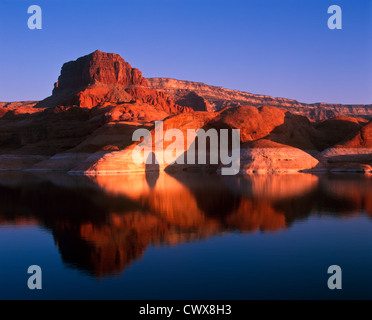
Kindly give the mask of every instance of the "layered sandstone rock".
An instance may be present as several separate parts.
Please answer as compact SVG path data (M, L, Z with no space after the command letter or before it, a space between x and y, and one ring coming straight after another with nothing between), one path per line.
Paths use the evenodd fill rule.
M90 54L82 57L75 61L71 61L64 64L61 70L61 75L60 75L53 91L53 94L57 94L66 90L70 90L82 89L93 83L98 82L104 84L109 84L122 85L126 87L133 85L147 86L147 82L138 69L132 68L130 64L117 54L109 53L105 53L98 50Z
M44 109L34 108L38 101L20 101L18 102L0 102L0 119L11 119L18 115L24 115L36 113L41 111Z
M357 133L345 139L341 143L337 144L331 148L328 148L319 155L319 159L331 170L336 172L339 171L346 171L367 173L372 172L372 121L370 121L362 127Z
M266 138L276 142L304 149L318 149L312 141L311 137L314 133L314 129L308 119L304 117L291 114L284 109L266 106L258 108L251 106L241 106L234 108L229 108L219 113L209 124L210 127L221 128L240 129L241 142L244 143L250 141L254 141L259 139Z
M151 157L151 164L142 163L138 164L134 161L133 154L133 150L139 142L134 142L128 139L129 144L121 150L109 152L103 154L98 152L89 157L84 161L76 165L71 171L71 173L98 174L97 173L111 174L134 172L164 171L169 165L166 158L171 155L166 152L167 147L173 142L169 141L164 141L163 137L155 142L155 126L147 127L151 135L152 141L148 143L151 144L153 152L147 155ZM163 132L173 129L180 130L183 134L185 139L180 142L180 148L186 152L194 140L187 141L187 129L197 129L201 128L213 118L214 114L202 112L193 112L175 115L164 120L163 125ZM156 148L156 144L162 145L163 152L160 154L155 153ZM184 168L181 165L179 169ZM130 139L133 137L130 134ZM140 157L137 161L140 162ZM155 158L157 163L155 163Z
M140 71L133 68L118 55L96 51L91 54L65 64L62 68L60 77L54 88L52 96L38 103L32 102L0 103L0 152L7 154L9 159L13 156L15 163L24 163L26 169L32 167L29 155L37 155L54 156L49 161L43 161L33 169L42 169L65 170L77 165L78 159L82 159L81 155L101 151L119 150L131 144L131 133L139 126L147 126L156 120L161 120L175 113L186 112L192 110L177 105L165 94L147 87L147 82ZM4 160L0 162L0 169L19 168L19 165L10 165L12 161ZM71 159L66 155L60 153L70 154Z
M67 106L76 105L83 108L90 108L107 103L118 104L137 102L149 104L158 109L173 112L188 111L189 108L176 105L171 99L162 92L149 88L147 81L138 69L134 68L119 55L111 53L105 53L98 50L90 54L64 64L57 82L56 82L51 96L38 103L36 107L53 107L62 105Z
M188 130L208 129L225 129L229 132L239 128L242 148L246 150L242 154L243 172L260 171L294 171L325 167L329 170L350 168L354 170L360 168L364 172L370 171L371 123L361 118L340 117L313 122L306 117L298 114L317 115L311 111L315 106L299 104L293 100L260 96L189 82L165 79L145 79L140 71L134 68L117 54L95 52L63 65L61 73L51 96L35 105L35 102L0 103L0 163L0 169L58 170L89 174L165 170L171 171L200 170L216 170L218 165L212 164L199 165L195 154L195 164L170 164L163 158L168 155L151 154L164 162L156 167L133 162L132 152L138 143L132 140L133 131L144 127L154 133L154 122L164 120L164 132L170 129L178 129L186 139ZM179 157L185 160L192 152L193 147L198 148L199 139L176 142L182 153ZM331 106L319 105L328 116L338 112L328 112ZM173 142L161 140L164 150ZM342 112L348 113L345 106L341 106ZM367 116L357 112L352 115ZM313 157L321 161L318 165ZM219 147L212 152L220 152ZM208 160L210 153L206 150ZM366 110L372 109L365 105Z
M335 147L338 148L343 148L364 149L372 149L372 120L362 127L356 135L349 139L346 139L346 141Z
M245 105L251 105L256 107L265 106L271 106L284 108L294 114L303 115L314 121L318 121L340 116L357 117L368 119L372 118L372 105L348 105L320 103L308 104L299 102L295 100L283 98L276 98L269 96L256 94L207 85L203 83L165 78L150 78L148 81L150 86L155 89L162 90L169 95L174 100L184 106L193 107L194 103L193 95L196 95L204 99L207 105L208 111L216 110L220 110L226 107Z
M307 171L313 169L320 169L321 167L318 160L313 157L309 154L299 149L284 145L271 141L263 139L264 140L259 140L252 143L248 143L242 146L240 160L240 173L248 174L253 173L286 173L303 171Z

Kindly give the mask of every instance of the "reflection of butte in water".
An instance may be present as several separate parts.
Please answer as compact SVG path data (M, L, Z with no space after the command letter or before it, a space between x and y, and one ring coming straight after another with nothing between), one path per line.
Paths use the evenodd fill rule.
M65 175L2 175L0 190L0 224L38 224L51 230L64 262L97 276L119 273L130 263L141 256L149 244L178 243L208 237L224 231L236 230L244 232L284 230L296 220L308 217L312 211L344 215L357 214L364 209L372 215L372 200L369 196L372 190L372 179L334 178L320 177L308 174L290 175L257 175L249 177L225 177L200 173L194 174L178 174L171 176L165 173L149 173L111 176L99 175L91 178Z

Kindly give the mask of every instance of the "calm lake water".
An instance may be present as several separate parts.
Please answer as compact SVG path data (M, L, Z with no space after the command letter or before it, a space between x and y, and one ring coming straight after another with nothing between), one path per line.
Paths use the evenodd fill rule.
M41 174L1 173L0 178L0 299L254 299L372 299L372 178L355 175L316 176L311 174L240 177L225 177L200 173L167 174L161 173L90 177L55 174ZM30 291L27 286L27 267L38 264L43 270L43 289ZM327 285L329 265L339 265L342 269L342 290L330 290Z

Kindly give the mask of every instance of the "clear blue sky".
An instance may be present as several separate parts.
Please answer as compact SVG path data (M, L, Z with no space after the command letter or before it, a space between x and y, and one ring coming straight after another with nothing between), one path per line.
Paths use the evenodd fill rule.
M203 0L105 0L0 0L0 101L38 100L50 95L63 63L72 60L96 50L118 53L127 61L142 71L145 77L167 77L201 82L255 93L296 99L303 102L356 103L372 104L372 0ZM43 11L43 30L29 30L27 26L27 7L33 4L40 5ZM343 13L343 30L328 30L328 6L333 4L341 6Z

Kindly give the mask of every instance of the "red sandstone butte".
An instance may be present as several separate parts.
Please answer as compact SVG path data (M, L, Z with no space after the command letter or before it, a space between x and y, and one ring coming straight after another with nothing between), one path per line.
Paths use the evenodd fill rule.
M258 95L185 81L166 79L145 79L140 71L132 66L117 54L97 51L64 64L51 96L39 102L24 102L0 103L0 169L15 170L30 169L68 171L88 174L142 171L150 169L145 166L134 165L130 154L136 142L131 141L133 132L140 127L154 130L155 121L164 120L164 130L175 127L184 133L189 129L241 129L241 154L242 172L246 173L256 171L273 172L311 170L346 170L370 172L372 163L371 122L367 123L372 115L372 106L350 106L323 104L303 104L294 100ZM192 168L186 165L162 166L160 170L187 170ZM195 165L199 169L216 170L218 166L212 167ZM184 144L184 151L187 152L188 145Z
M112 53L106 53L96 50L95 52L72 61L66 63L62 66L61 73L55 85L51 96L38 103L36 107L53 107L61 105L67 106L74 105L84 108L90 108L106 103L116 104L140 102L152 105L157 109L169 112L190 111L192 108L182 107L177 105L164 93L148 87L148 81L142 76L142 72L134 68L119 55Z

